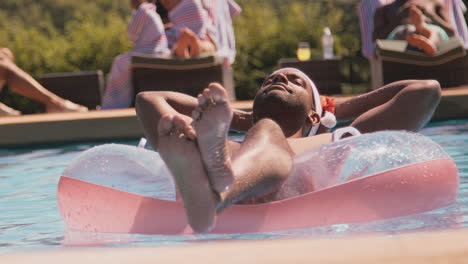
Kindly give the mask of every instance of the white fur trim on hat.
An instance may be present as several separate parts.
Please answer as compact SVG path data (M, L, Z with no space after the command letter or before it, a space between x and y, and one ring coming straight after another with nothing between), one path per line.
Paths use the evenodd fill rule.
M325 110L324 115L321 119L321 121L320 121L322 125L328 128L333 128L337 123L335 115Z

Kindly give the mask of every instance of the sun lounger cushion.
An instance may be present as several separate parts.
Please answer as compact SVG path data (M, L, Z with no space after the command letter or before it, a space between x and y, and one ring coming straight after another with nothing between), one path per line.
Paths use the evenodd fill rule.
M102 93L104 89L104 76L101 70L96 71L76 72L54 73L43 74L38 80L43 86L52 92L61 97L85 106L91 109L95 109L100 106Z
M199 69L218 65L222 63L222 57L213 56L204 56L187 59L171 58L159 58L147 56L132 56L132 68L146 68L159 69L182 70Z
M396 62L416 65L423 66L428 66L439 65L451 61L451 60L465 56L466 52L462 40L457 37L453 37L446 40L441 41L438 46L438 52L434 55L429 55L421 51L414 50L408 45L407 41L401 40L376 40L376 51L379 57L383 60Z
M232 69L230 65L223 64L223 58L211 55L209 56L204 56L187 59L169 58L159 58L144 56L132 56L132 75L135 94L144 91L175 91L191 95L196 96L212 82L217 82L222 84L226 89L231 100L235 100L234 86Z

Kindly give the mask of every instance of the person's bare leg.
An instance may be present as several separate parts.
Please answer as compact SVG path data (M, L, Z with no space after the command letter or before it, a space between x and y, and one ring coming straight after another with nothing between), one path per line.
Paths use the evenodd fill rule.
M174 52L176 56L176 57L185 59L190 57L190 53L189 50L190 45L188 37L181 31L179 35L176 43L174 47Z
M415 34L411 34L406 36L406 39L411 46L416 47L420 49L425 53L431 55L432 55L436 54L437 50L437 48L432 41L421 35Z
M417 47L421 49L426 53L430 55L434 55L437 51L436 43L438 39L438 34L431 29L425 22L426 18L424 14L417 7L413 6L409 9L410 22L415 26L417 34L411 34L407 35L406 39L411 46Z
M217 83L213 83L198 96L198 107L192 112L193 126L197 133L197 140L199 148L213 188L216 192L223 192L233 183L233 179L229 149L227 142L229 129L233 114L232 110L228 104L228 97L224 88Z
M199 232L207 232L212 228L215 222L217 201L216 194L212 191L195 139L195 133L189 123L183 118L177 115L164 115L160 120L158 126L158 132L159 138L158 151L174 177L178 191L183 201L188 221L194 231Z
M86 107L76 104L57 96L46 89L41 85L33 78L28 74L21 69L12 62L3 65L7 70L6 82L13 91L19 94L37 101L44 104L46 108L46 112L83 112L88 111Z
M343 105L343 111L354 111L363 112L358 108L367 104L366 108L372 106L372 107L354 120L351 125L363 133L388 129L418 131L430 120L441 98L441 88L439 83L434 80L408 80L391 83L385 86L368 94L352 99L352 108ZM390 100L386 99L388 90L390 95L395 88L399 92ZM369 100L375 101L375 105L371 102L369 106ZM360 103L363 99L367 103ZM385 103L381 104L380 100L385 101ZM385 119L387 122L380 122Z
M21 115L21 112L11 108L2 103L0 103L0 116L16 116Z
M220 209L241 200L252 197L257 198L273 193L279 188L281 182L288 176L291 165L293 152L290 148L280 127L274 122L270 120L262 120L251 129L240 147L233 142L228 142L228 132L232 117L232 110L228 102L228 96L225 90L221 85L213 83L198 97L199 105L192 115L194 128L196 132L199 149L213 189L221 193ZM234 185L224 193L223 192L233 181L235 177Z
M221 193L221 199L218 208L218 212L235 203L244 201L255 203L259 203L272 201L276 199L276 195L285 181L290 175L292 169L294 153L289 146L284 134L278 124L269 119L262 119L255 124L248 132L240 148L232 157L232 167L234 178L234 184L225 192Z
M22 113L18 111L14 109L13 109L2 103L0 103L0 116L16 116L21 114ZM0 91L1 91L6 83L6 81L7 71L3 68L1 66L1 61L0 63ZM10 51L7 49L0 49L0 54L2 54L7 51Z

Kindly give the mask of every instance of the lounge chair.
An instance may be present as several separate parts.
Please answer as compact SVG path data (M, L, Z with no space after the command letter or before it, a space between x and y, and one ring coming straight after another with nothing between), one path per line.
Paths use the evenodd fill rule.
M210 56L186 59L172 59L138 56L132 56L132 75L135 95L142 91L159 91L163 90L174 91L196 96L212 82L220 82L226 89L231 101L235 101L235 95L232 67L224 65L221 57L214 56Z
M104 80L103 73L100 69L96 71L77 72L55 73L50 73L40 76L38 80L43 86L55 94L61 97L69 100L73 102L87 107L90 109L97 109L101 104L101 99L104 87Z
M406 50L404 41L379 41L375 44L372 39L373 23L373 17L376 9L381 6L392 2L395 0L361 0L358 6L358 10L360 21L362 48L363 55L369 59L371 68L372 88L374 89L391 82L403 79L436 79L441 83L442 87L450 87L468 84L468 78L459 73L468 72L468 54L460 47L468 48L468 29L463 14L467 9L461 0L444 0L446 5L449 9L453 24L456 30L457 36L461 41L454 39L442 42L439 46L439 52L435 56L431 56Z

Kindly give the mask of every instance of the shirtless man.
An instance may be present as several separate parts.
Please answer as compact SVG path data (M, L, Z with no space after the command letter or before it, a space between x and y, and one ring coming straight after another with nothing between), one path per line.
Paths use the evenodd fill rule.
M252 114L232 109L229 105L225 89L218 84L212 84L196 98L186 95L173 92L144 92L137 95L136 106L137 112L146 135L153 147L158 151L173 175L185 208L189 224L196 232L207 232L214 226L217 213L232 204L239 202L265 202L274 200L278 191L290 174L294 156L311 147L331 141L331 135L327 132L314 137L305 137L313 127L321 123L321 116L317 114L313 91L314 85L306 75L296 69L286 68L278 71L267 77L256 96ZM440 85L435 81L401 81L387 85L364 95L350 99L336 106L336 115L339 120L356 119L350 124L363 132L369 132L386 129L403 129L415 131L425 125L432 115L440 99ZM227 139L229 127L239 130L248 130L245 139L241 144Z
M17 66L14 61L14 57L11 51L7 48L0 48L0 91L6 84L15 92L44 104L46 112L50 113L55 112L84 112L88 110L86 107L73 103L54 94L45 88L29 75ZM18 111L9 107L2 103L0 103L0 116L20 115L21 113Z
M432 55L436 53L437 49L436 45L442 39L454 36L455 32L454 28L450 22L449 14L443 3L438 0L396 0L392 3L381 7L376 10L374 17L374 24L373 39L406 39L411 46L421 49L426 53Z

